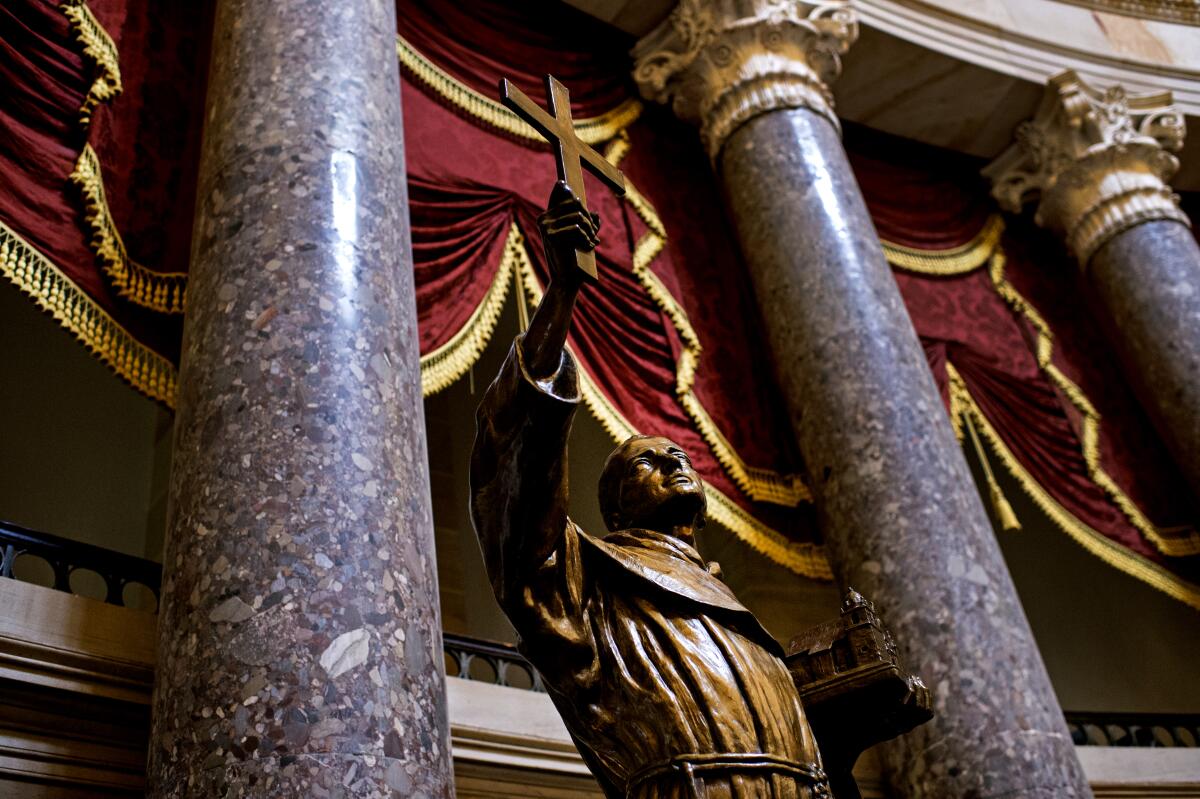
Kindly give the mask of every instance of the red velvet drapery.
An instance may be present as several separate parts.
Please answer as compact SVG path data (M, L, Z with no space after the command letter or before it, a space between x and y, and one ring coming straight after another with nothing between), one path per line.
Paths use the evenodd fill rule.
M202 4L167 4L160 7L115 0L52 2L45 0L15 0L0 7L0 259L2 272L76 335L86 346L142 391L163 402L171 401L181 328L182 295L190 237L196 153L208 37Z
M586 293L571 342L592 385L592 407L615 435L633 429L666 433L695 453L705 479L727 501L724 520L773 557L806 574L823 572L795 452L735 246L696 134L660 108L637 109L628 80L627 39L555 2L521 7L485 0L452 4L400 0L403 84L421 341L430 391L462 372L488 337L504 292L534 294L546 275L539 247L527 245L554 174L547 151L469 95L491 96L502 72L541 100L541 74L551 70L569 84L576 118L591 121L597 145L620 159L635 195L624 204L593 183L588 197L603 219L602 288ZM1000 220L973 160L847 127L846 146L933 370L965 442L980 437L993 467L1009 469L1061 527L1106 561L1198 607L1195 510L1159 441L1123 382L1091 317L1077 275L1056 241L1023 218ZM121 0L92 0L91 9L119 52L123 94L94 106L91 126L80 125L79 113L103 69L79 40L79 26L52 2L17 0L0 9L0 85L0 265L50 311L55 290L16 268L14 241L48 263L137 346L171 360L178 350L179 314L140 303L114 280L111 251L97 245L96 215L71 178L89 141L101 166L107 216L132 261L151 273L182 273L189 234L206 22L200 7L144 7ZM169 386L156 393L136 377L150 368L106 347L102 335L88 344L146 393L170 402Z
M1016 459L1024 481L1065 512L1074 531L1095 553L1119 561L1124 553L1087 534L1089 529L1153 564L1164 565L1195 580L1200 549L1189 492L1124 381L1090 309L1085 284L1061 244L1026 217L1009 219L992 257L975 268L948 275L932 275L897 252L907 246L931 254L951 252L974 239L997 213L979 176L981 162L852 128L846 137L852 160L881 237L895 246L889 248L906 304L930 356L931 367L950 404L949 363L1002 446ZM1139 572L1145 564L1134 561L1123 565Z
M616 438L633 430L652 430L672 437L692 453L705 479L728 503L720 520L738 527L754 545L804 573L827 572L810 543L815 539L790 437L775 435L785 421L770 382L761 378L771 372L753 322L754 312L708 168L694 132L656 108L603 145L620 163L641 202L621 203L589 175L589 205L602 217L602 242L598 255L603 285L583 295L570 341L595 389L590 404ZM423 353L443 347L492 288L504 254L501 240L514 225L525 239L536 238L535 218L550 192L555 174L548 148L540 139L505 134L485 113L473 113L453 92L410 65L403 88L408 159ZM488 4L471 4L468 11L451 11L440 5L400 2L400 35L461 86L489 97L505 63L508 76L544 103L541 77L548 71L573 73L572 103L575 114L599 116L632 98L624 55L629 43L562 6L530 30L527 11L516 16L527 35L518 41L494 36L497 29L513 24L513 14ZM548 279L539 246L524 248L536 284ZM442 301L450 291L465 300L449 325ZM425 263L423 255L453 247L456 267L445 256ZM454 24L427 27L442 14L454 15ZM669 198L694 195L703 200L680 206ZM701 281L686 264L705 260ZM705 324L710 314L721 317L719 327ZM486 245L476 238L486 230L494 237ZM686 237L669 235L670 229L691 231Z

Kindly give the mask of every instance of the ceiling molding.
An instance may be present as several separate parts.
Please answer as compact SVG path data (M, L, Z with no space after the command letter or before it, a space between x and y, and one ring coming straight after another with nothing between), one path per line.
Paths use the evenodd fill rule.
M1196 26L1200 26L1200 0L1059 0L1059 1L1092 9L1163 22Z
M1131 91L1170 91L1179 107L1190 116L1200 115L1200 71L1183 67L1145 63L1115 55L1098 53L1076 46L1034 37L1021 31L1003 28L921 0L858 0L854 3L863 24L957 59L1044 86L1049 78L1067 69L1075 70L1090 84L1098 86L1122 85Z

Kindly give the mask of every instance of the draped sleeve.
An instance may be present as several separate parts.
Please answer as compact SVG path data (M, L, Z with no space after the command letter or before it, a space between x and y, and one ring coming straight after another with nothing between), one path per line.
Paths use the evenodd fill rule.
M497 377L484 394L477 413L477 430L470 469L472 518L496 598L522 639L522 648L542 653L534 662L552 652L557 664L586 684L597 661L584 598L585 577L580 548L580 531L568 517L567 443L580 396L576 363L565 351L555 374L537 380L526 370L518 336Z

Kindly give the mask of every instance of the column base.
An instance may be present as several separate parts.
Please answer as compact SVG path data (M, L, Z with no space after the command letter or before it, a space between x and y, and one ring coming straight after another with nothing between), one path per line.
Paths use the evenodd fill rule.
M257 799L294 799L298 797L353 797L357 799L414 799L438 795L436 789L419 775L417 765L399 759L361 754L309 754L274 756L218 765L198 770L187 777L175 777L177 784L157 786L157 795L164 797L192 797L208 799L251 796ZM440 784L441 776L435 774L434 785Z

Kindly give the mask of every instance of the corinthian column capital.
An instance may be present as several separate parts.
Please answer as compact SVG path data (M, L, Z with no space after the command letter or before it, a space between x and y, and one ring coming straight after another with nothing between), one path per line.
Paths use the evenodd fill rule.
M840 57L858 37L857 16L847 0L804 2L800 0L681 0L669 17L634 46L635 79L644 98L664 103L670 101L678 117L700 124L702 140L711 158L715 159L727 137L741 124L759 114L781 108L807 107L825 116L837 127L829 84L840 74Z
M1116 85L1101 91L1084 83L1072 70L1051 79L1036 117L1018 127L1015 142L983 171L992 184L992 194L1003 208L1016 213L1029 200L1038 199L1036 223L1059 231L1084 267L1098 248L1113 236L1134 225L1152 219L1171 219L1189 223L1167 183L1180 163L1171 153L1182 148L1185 131L1184 115L1173 103L1170 92L1135 95Z

